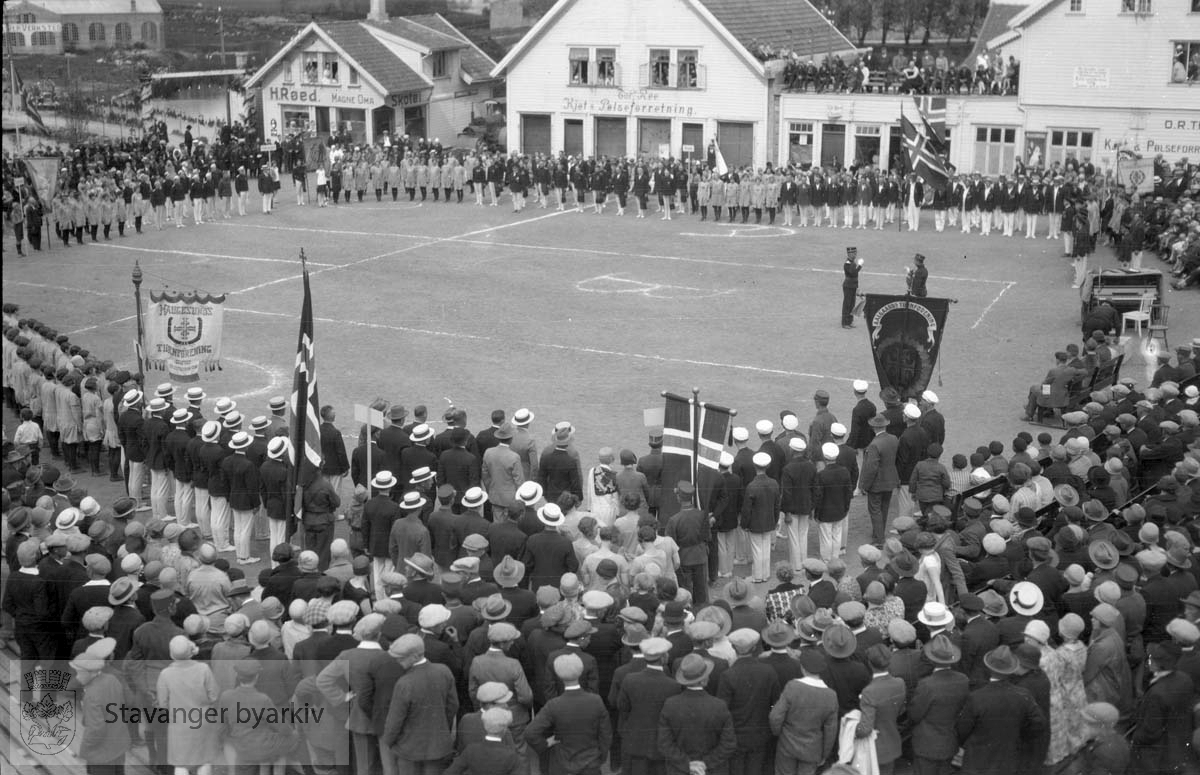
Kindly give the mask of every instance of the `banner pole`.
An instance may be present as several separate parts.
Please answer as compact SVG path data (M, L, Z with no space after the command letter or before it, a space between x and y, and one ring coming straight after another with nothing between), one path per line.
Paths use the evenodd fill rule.
M692 443L691 480L695 488L699 485L698 478L699 438L701 433L700 420L700 404L698 396L700 391L699 387L692 387L693 396L691 409L692 413L693 436ZM696 492L692 493L690 506L695 506L697 502Z
M140 289L144 277L139 262L135 260L135 267L132 273L132 280L135 290L136 318L138 351L137 362L139 381L144 387L144 368L143 364L144 344L144 336L141 295Z

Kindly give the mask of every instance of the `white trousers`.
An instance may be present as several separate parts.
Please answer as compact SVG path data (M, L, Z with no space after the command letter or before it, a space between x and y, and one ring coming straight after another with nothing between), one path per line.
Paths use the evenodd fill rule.
M819 550L820 558L826 562L836 558L840 552L845 533L845 519L834 522L819 522Z
M388 598L380 579L383 574L394 569L393 561L388 557L382 558L374 557L372 560L372 582L374 587L376 600L382 600Z
M1003 215L1003 230L1004 236L1012 237L1014 229L1016 212L1005 212Z
M213 535L211 519L211 504L207 488L201 488L193 486L194 507L196 520L199 525L202 539L209 542L213 541Z
M269 538L269 555L274 558L274 553L275 547L286 542L286 529L287 523L286 519L280 519L268 518ZM272 559L272 568L278 564Z
M993 219L993 213L990 211L982 211L980 217L981 233L984 235L990 235Z
M946 210L935 210L935 230L938 232L943 232L946 224Z
M907 486L900 486L897 491L897 516L913 516L916 504Z
M737 537L737 530L717 531L718 567L718 576L723 577L728 577L732 575L734 567L735 546Z
M774 530L765 532L748 532L751 558L751 578L755 583L771 579L771 538Z
M906 215L908 222L908 231L919 231L920 207L916 204L908 204L906 207Z
M170 501L172 475L165 469L160 470L150 469L150 500L154 519L166 519L169 515L168 505Z
M1029 214L1027 213L1025 217L1026 229L1025 227L1026 238L1031 238L1036 237L1038 214Z
M218 552L228 551L232 546L229 538L232 513L227 497L210 495L211 513L211 524L214 546Z
M189 525L194 523L195 515L195 494L193 486L190 482L181 482L176 478L174 499L175 515L179 525Z
M129 479L128 488L129 496L135 500L139 509L142 505L142 491L146 481L148 468L144 462L137 462L129 461Z
M783 523L783 531L786 537L788 544L789 561L794 572L800 572L807 555L808 540L810 523L810 515L788 515L792 521Z
M232 510L234 525L234 543L236 555L240 561L251 557L251 539L255 510Z

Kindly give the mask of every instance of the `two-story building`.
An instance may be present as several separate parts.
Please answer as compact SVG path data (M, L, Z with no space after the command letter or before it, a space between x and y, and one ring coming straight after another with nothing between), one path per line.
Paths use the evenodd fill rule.
M789 50L801 56L852 53L854 45L805 0L559 0L491 72L507 79L508 147L522 152L621 157L684 157L704 154L710 140L718 140L724 158L732 167L751 164L759 168L773 158L778 69L769 65L770 51Z
M386 131L395 137L402 134L439 139L447 147L455 145L457 135L494 98L497 82L490 73L496 63L439 14L387 19L381 0L373 0L371 16L364 20L309 23L247 81L247 88L261 88L265 137L282 138L298 133L315 133L319 136L345 132L357 143L373 143Z
M1017 157L1036 167L1073 157L1080 162L1090 159L1100 169L1115 167L1117 150L1125 148L1151 156L1161 154L1169 162L1200 155L1200 1L1190 0L993 0L993 13L1006 16L1005 30L976 47L1020 62L1017 95L946 94L948 161L958 169L992 175L1011 172ZM831 165L876 162L885 169L904 159L900 116L916 117L912 96L889 93L819 93L785 92L781 98L778 157L783 162Z
M157 0L20 0L3 7L4 50L6 54L58 54L67 51L79 51L140 45L152 49L161 49L163 45L163 14Z

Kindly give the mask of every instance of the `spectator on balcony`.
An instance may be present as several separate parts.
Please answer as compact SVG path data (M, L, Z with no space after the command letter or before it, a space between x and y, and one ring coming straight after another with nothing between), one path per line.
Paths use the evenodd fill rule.
M914 57L902 71L903 83L902 91L909 93L916 94L921 92L923 82L921 70L917 65L916 59Z
M901 82L903 77L903 70L907 67L909 62L908 58L904 55L903 50L898 50L891 61L889 73L889 81L894 82Z

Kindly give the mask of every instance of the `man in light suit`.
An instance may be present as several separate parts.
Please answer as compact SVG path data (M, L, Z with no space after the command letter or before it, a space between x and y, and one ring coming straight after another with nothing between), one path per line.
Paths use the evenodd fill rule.
M898 449L898 438L887 432L888 420L884 415L877 415L869 420L868 425L875 431L875 436L866 449L858 489L868 494L868 512L872 525L872 541L878 547L882 547L885 539L887 518L892 496L900 482L896 464L896 457Z
M496 445L485 451L482 462L481 479L490 503L497 509L505 509L516 504L516 490L525 480L524 468L522 459L510 446L514 436L514 429L510 423L504 422L495 432L494 437Z
M514 412L512 419L512 430L513 434L510 444L511 448L519 457L524 470L524 480L536 480L539 472L539 456L536 442L529 431L529 427L535 415L527 409L522 408Z

